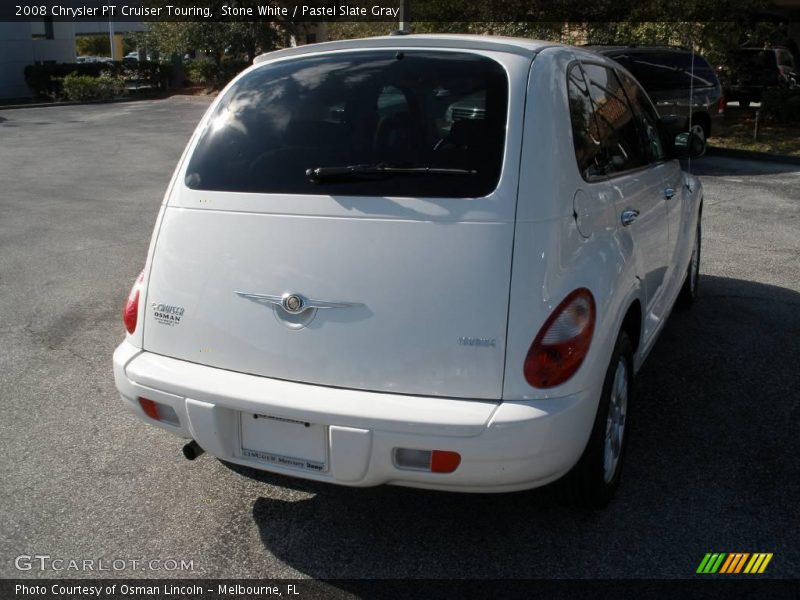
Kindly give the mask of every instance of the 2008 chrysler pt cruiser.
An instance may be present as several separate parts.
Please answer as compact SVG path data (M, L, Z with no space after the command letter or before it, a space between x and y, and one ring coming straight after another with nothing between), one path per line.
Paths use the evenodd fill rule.
M311 45L264 54L221 93L200 123L178 165L161 207L145 264L123 309L127 337L114 353L114 374L122 399L145 421L191 440L184 449L188 456L206 451L225 461L314 480L356 486L391 484L469 492L495 492L537 487L559 479L575 504L606 505L618 485L635 374L647 356L676 301L689 305L697 293L702 188L674 157L699 153L701 142L660 119L642 88L624 68L607 58L566 46L503 38L409 35Z

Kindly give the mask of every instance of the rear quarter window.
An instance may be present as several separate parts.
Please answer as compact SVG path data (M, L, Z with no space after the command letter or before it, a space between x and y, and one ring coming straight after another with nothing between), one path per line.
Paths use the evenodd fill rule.
M494 60L466 52L378 50L301 58L265 65L246 74L222 97L200 138L186 168L185 185L192 189L236 192L388 196L483 197L496 189L502 168L508 100L508 81L504 68ZM305 173L309 169L350 165L383 165L463 170L471 174L367 175L311 182Z
M567 83L569 110L573 135L573 142L577 164L583 178L589 180L606 175L605 151L601 142L601 135L595 118L589 89L579 65L575 64L568 71Z
M614 71L609 67L584 62L583 66L597 124L600 143L603 149L606 163L605 167L607 174L619 173L647 165L647 158L642 148L640 134L635 117L621 84Z

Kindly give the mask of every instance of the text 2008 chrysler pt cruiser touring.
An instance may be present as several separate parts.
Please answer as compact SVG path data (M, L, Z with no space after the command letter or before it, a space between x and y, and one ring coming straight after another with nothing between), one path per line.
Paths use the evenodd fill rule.
M574 48L526 40L481 37L412 35L319 44L265 54L223 91L200 123L179 164L161 207L145 266L123 308L127 337L114 354L115 382L123 398L143 420L195 441L186 446L234 463L315 480L357 486L392 484L470 492L510 491L539 486L566 476L563 486L575 503L597 507L607 503L618 484L633 380L677 300L689 305L697 292L702 186L674 158L699 151L700 143L686 133L669 132L638 83L614 61Z

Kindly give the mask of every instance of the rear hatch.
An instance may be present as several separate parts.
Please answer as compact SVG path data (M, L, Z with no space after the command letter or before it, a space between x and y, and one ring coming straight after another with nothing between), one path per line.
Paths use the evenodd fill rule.
M501 397L517 178L502 175L509 93L506 72L492 59L468 53L425 51L396 52L383 50L298 59L261 66L245 75L228 91L205 121L164 212L149 278L143 348L154 353L234 371L322 385L410 394L496 399Z

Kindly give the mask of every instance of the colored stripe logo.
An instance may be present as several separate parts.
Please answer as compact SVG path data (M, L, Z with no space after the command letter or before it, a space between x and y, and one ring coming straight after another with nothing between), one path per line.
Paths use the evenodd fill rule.
M759 574L764 573L773 556L773 553L753 553L735 552L733 553L706 553L696 570L697 574Z

